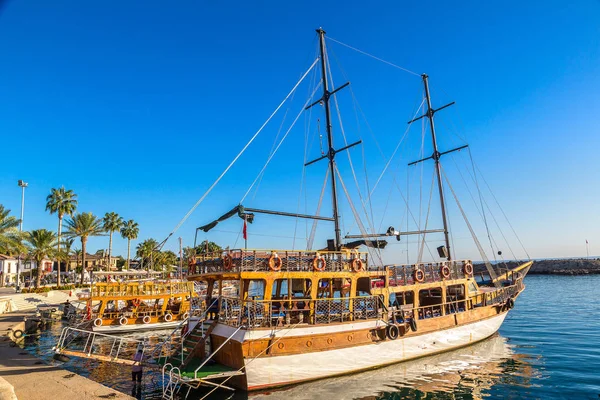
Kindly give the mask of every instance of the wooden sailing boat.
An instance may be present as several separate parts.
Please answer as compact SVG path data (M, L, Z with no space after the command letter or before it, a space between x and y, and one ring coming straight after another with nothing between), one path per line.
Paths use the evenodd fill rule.
M421 118L428 118L433 146L433 155L415 162L434 160L443 226L437 229L400 232L391 227L386 232L344 236L354 241L344 243L341 233L336 181L336 154L361 142L334 149L329 98L348 84L330 91L328 81L324 31L319 29L320 56L309 70L320 60L323 91L322 97L307 108L321 103L325 110L327 146L323 156L306 164L327 159L330 178L333 216L329 217L243 207L239 205L218 219L200 228L206 231L236 214L250 223L255 213L329 221L334 223L334 237L323 250L235 249L198 255L190 262L187 279L199 282L206 291L203 311L194 319L184 319L169 337L150 354L162 367L165 385L162 394L170 399L183 383L193 388L201 385L248 390L265 389L367 370L451 350L483 340L497 332L524 287L523 280L533 262L527 262L500 274L486 261L485 279L475 280L473 261L452 259L440 160L443 155L465 147L442 152L438 150L433 114L449 105L432 109L427 75L422 75L428 111ZM443 232L445 245L437 247L440 261L405 265L377 263L365 252L358 251L359 245L382 248L386 238ZM57 347L58 354L66 348L64 338ZM211 190L237 159L239 154L212 186ZM235 287L234 291L224 293L225 287ZM70 337L65 330L61 338ZM87 356L92 352L79 351Z
M427 75L422 75L428 111L421 117L429 120L433 149L433 155L418 161L434 160L443 225L443 229L412 232L397 232L393 228L382 234L345 236L375 247L383 237L443 232L446 244L437 249L443 261L405 265L377 265L364 253L343 243L339 223L335 155L353 145L336 150L333 145L329 99L332 94L346 86L330 91L326 71L325 32L319 28L323 96L315 104L321 103L325 110L328 149L322 159L328 159L331 182L333 218L238 207L230 212L246 218L254 212L333 221L335 238L329 241L328 249L319 251L259 250L238 249L198 256L191 265L188 279L205 282L208 288L207 303L214 299L213 286L224 281L239 281L240 288L238 297L219 296L218 317L210 322L210 331L202 333L201 346L189 344L193 356L209 358L237 373L227 376L228 385L247 390L263 389L366 370L450 350L488 338L498 330L524 286L523 279L532 262L528 262L499 276L488 264L488 281L478 284L474 278L472 260L452 260L440 161L441 156L464 147L444 152L438 151L434 119L436 110L432 108ZM189 363L190 357L186 356L187 363L174 363L181 371L180 380L202 381L207 363ZM208 343L210 353L205 353L204 345ZM205 226L210 229L216 222Z

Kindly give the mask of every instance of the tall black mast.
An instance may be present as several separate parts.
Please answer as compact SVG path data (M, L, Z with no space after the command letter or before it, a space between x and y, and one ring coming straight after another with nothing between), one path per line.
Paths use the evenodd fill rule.
M322 100L325 108L326 128L328 143L328 152L327 157L329 161L329 164L331 179L332 199L333 215L335 227L335 245L336 249L339 249L341 245L341 233L339 223L339 219L337 193L335 167L335 156L336 152L333 146L333 142L330 107L329 100L332 93L329 91L326 65L327 65L325 49L325 32L322 28L316 29L320 39L320 53L323 88L323 95Z
M441 175L441 170L440 159L441 155L438 150L433 116L436 110L431 107L431 101L428 83L428 75L422 73L422 77L425 89L425 93L427 102L428 110L426 114L429 119L433 145L433 153L432 157L435 163L435 167L438 185L443 224L444 233L446 248L448 256L447 257L448 261L452 260L450 249L449 233L448 229L443 185Z

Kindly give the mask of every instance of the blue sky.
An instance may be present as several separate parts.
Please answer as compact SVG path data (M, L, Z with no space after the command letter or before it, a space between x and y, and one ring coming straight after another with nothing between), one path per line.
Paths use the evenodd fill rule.
M600 95L600 2L589 0L570 5L560 1L428 3L428 7L399 2L345 2L343 8L336 2L217 2L183 1L172 4L156 1L135 2L7 1L0 15L0 130L4 142L0 167L0 202L18 214L21 205L17 179L27 180L25 228L56 228L56 218L43 211L49 189L63 185L79 194L79 211L90 211L99 216L110 210L140 223L140 239L165 237L264 121L314 59L316 48L315 28L323 26L333 38L417 72L429 73L435 105L456 101L457 105L436 116L441 149L468 142L475 160L532 257L585 256L585 239L590 240L590 254L600 254L598 161ZM329 41L330 59L336 85L350 79L352 90L338 95L349 142L362 138L365 146L350 151L361 179L364 154L372 183L385 163L371 139L366 120L389 158L421 98L421 80ZM194 229L235 206L265 162L280 126L287 127L309 94L311 75L283 111L288 117L278 116L177 234L187 246L193 242ZM319 156L316 123L318 108L301 118L268 169L255 197L251 196L245 205L294 211L298 209L305 135L309 135L308 159ZM251 247L300 247L307 230L306 224L260 216L249 230ZM405 206L387 174L373 200L376 225L406 226ZM421 125L412 128L401 154L392 164L406 188L406 163L420 156ZM455 206L450 205L457 256L479 258ZM301 196L301 211L314 212L326 165L306 168L307 206ZM233 219L205 238L233 246L241 224ZM468 195L463 205L477 217L472 222L484 242L485 230ZM339 164L349 189L354 188L346 156L340 153ZM348 206L342 205L345 231L358 233ZM328 224L319 224L318 246L329 236ZM90 251L107 246L107 237L90 240ZM450 156L444 164L448 174L460 179ZM431 165L422 166L426 193L431 179ZM116 239L113 252L124 255L127 242ZM353 94L367 118L355 118ZM392 257L404 257L402 244L389 249ZM462 151L454 160L469 166L468 153ZM432 211L430 228L439 223L439 213ZM412 170L411 186L419 179L420 170ZM502 230L519 249L508 226ZM341 143L339 126L335 125L336 143ZM330 204L324 201L323 213L330 212ZM426 136L424 154L431 151ZM418 189L409 194L414 201ZM176 248L175 239L166 246Z

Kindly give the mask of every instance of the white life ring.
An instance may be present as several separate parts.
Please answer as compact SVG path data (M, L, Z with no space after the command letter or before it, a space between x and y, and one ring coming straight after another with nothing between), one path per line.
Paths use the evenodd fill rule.
M167 322L171 322L173 318L172 314L168 313L164 316L164 320Z
M125 317L121 317L119 320L119 324L122 325L127 325L128 321L129 320Z
M151 319L150 316L147 315L143 317L143 323L146 324L150 323Z
M189 318L189 312L188 313L187 311L183 314L182 319L185 320Z
M103 322L101 318L96 318L93 323L93 324L95 327L99 327L102 326Z

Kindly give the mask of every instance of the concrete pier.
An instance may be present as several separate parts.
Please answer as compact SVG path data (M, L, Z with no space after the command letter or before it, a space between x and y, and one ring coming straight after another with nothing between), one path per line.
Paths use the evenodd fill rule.
M9 313L0 316L0 363L0 399L14 400L13 393L20 400L45 400L54 398L83 400L113 399L135 399L130 396L107 387L99 383L56 366L50 365L27 352L14 344L6 334L12 330L20 329L24 331L23 317L28 314L22 313Z

